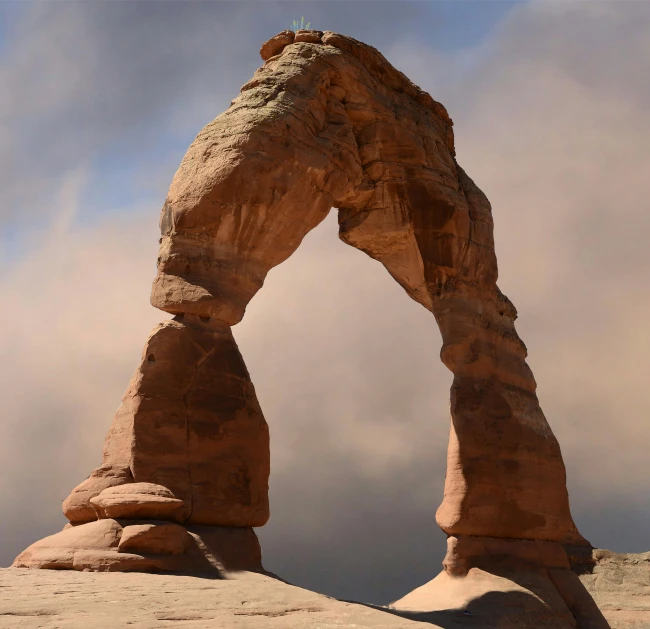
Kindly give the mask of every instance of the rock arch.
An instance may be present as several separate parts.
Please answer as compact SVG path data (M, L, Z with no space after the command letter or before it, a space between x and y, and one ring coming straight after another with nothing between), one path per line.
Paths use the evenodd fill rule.
M444 108L392 67L378 51L353 39L329 32L283 32L262 46L264 63L228 108L197 135L175 175L162 211L160 255L150 303L175 317L154 328L106 439L102 465L64 501L64 513L76 527L103 518L124 525L124 518L173 520L206 542L205 527L229 527L242 533L268 520L269 436L250 378L231 332L272 267L286 260L333 206L338 208L341 239L382 263L407 294L433 313L442 334L441 359L454 375L451 391L451 429L444 497L436 522L451 537L446 563L449 574L466 573L468 557L506 551L521 558L529 547L512 545L514 539L535 543L587 545L571 519L561 450L538 404L535 379L525 360L526 348L515 331L516 308L498 288L491 208L487 198L456 162L452 122ZM79 559L76 564L129 569L111 548L112 559ZM51 567L33 547L18 558L16 565ZM485 549L485 538L504 540L496 550Z
M162 238L158 268L151 304L186 320L191 315L227 329L241 320L247 304L262 286L267 272L292 254L306 234L324 219L331 207L339 208L340 239L380 261L410 296L434 314L443 335L442 361L455 374L452 390L452 441L444 502L438 512L438 522L446 533L555 540L576 536L570 515L561 452L536 400L534 378L525 361L526 349L514 329L515 307L498 289L491 209L487 199L455 161L451 121L444 108L398 73L373 49L328 32L319 43L300 43L274 52L227 111L202 130L190 148L174 178L161 217Z

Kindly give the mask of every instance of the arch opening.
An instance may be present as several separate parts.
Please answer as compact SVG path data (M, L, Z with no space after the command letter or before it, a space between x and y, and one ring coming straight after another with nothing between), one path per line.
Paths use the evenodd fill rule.
M444 535L434 527L436 506L442 497L449 426L448 401L450 374L436 357L440 344L439 332L426 311L408 297L377 262L337 241L337 214L333 212L307 236L292 257L270 272L262 290L252 300L242 321L233 328L234 337L246 362L270 430L270 522L256 531L264 551L264 567L299 586L342 599L386 604L430 578L431 565L440 565L444 555ZM401 578L387 578L385 566L391 566L390 574Z

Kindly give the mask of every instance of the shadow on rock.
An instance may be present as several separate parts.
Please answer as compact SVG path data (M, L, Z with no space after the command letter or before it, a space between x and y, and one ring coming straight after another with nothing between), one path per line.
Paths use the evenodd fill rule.
M488 592L469 602L464 609L453 609L433 611L416 611L400 610L370 605L366 606L409 620L433 625L445 629L454 629L458 627L479 627L483 629L538 629L542 626L546 629L575 629L577 625L569 619L561 617L550 610L547 605L534 595L523 592Z

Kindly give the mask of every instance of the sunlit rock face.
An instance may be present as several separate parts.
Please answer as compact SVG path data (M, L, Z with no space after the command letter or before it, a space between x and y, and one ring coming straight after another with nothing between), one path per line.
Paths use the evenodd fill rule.
M55 567L75 567L74 541L80 539L115 569L155 569L156 561L115 560L116 553L166 555L157 565L180 565L191 540L182 535L182 527L228 527L250 531L268 520L269 435L253 386L230 329L243 318L247 304L263 285L268 271L288 258L334 206L339 210L340 239L382 263L407 294L432 313L442 334L441 360L455 374L451 391L451 429L444 497L436 519L452 541L445 564L447 577L462 580L477 566L487 570L506 555L523 570L556 571L543 582L565 606L564 616L578 618L578 626L604 626L594 611L587 624L576 615L590 598L572 574L562 545L589 547L572 522L561 450L538 404L535 379L525 360L527 352L514 327L516 308L498 288L491 208L486 197L456 162L452 122L444 107L389 64L377 50L346 36L321 31L284 31L264 44L260 53L265 62L226 111L202 129L182 160L162 209L160 251L150 302L175 317L153 330L106 439L102 464L64 503L64 511L75 526L58 546L55 540L23 554L22 565L51 567L56 547L65 548L66 559ZM99 527L108 527L100 548L80 532L85 527Z
M192 314L226 326L237 324L271 268L289 257L311 229L321 222L332 207L339 208L340 238L381 262L410 296L434 314L443 335L442 360L455 375L452 391L452 428L445 496L438 513L438 523L449 534L576 541L579 537L570 516L561 452L536 399L534 378L525 361L526 348L514 329L515 307L498 289L490 203L455 161L452 123L444 108L397 71L375 49L335 33L300 33L283 32L262 46L265 63L226 111L198 133L174 178L161 217L162 237L158 270L152 293L152 304L173 314Z

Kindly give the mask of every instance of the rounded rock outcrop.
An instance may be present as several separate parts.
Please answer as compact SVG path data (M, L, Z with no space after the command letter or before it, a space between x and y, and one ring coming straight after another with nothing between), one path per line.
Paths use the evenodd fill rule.
M265 42L260 49L260 55L264 61L265 61L278 54L289 44L293 43L295 35L293 31L289 30L285 30Z
M105 489L134 482L130 469L126 466L114 465L105 465L94 470L87 479L74 488L71 493L62 504L62 511L71 523L80 524L97 520L97 514L90 500L98 495Z
M184 501L175 497L173 493L165 487L149 483L129 483L131 484L108 488L90 500L97 513L99 519L153 519L179 521L183 521L182 511L185 505Z

